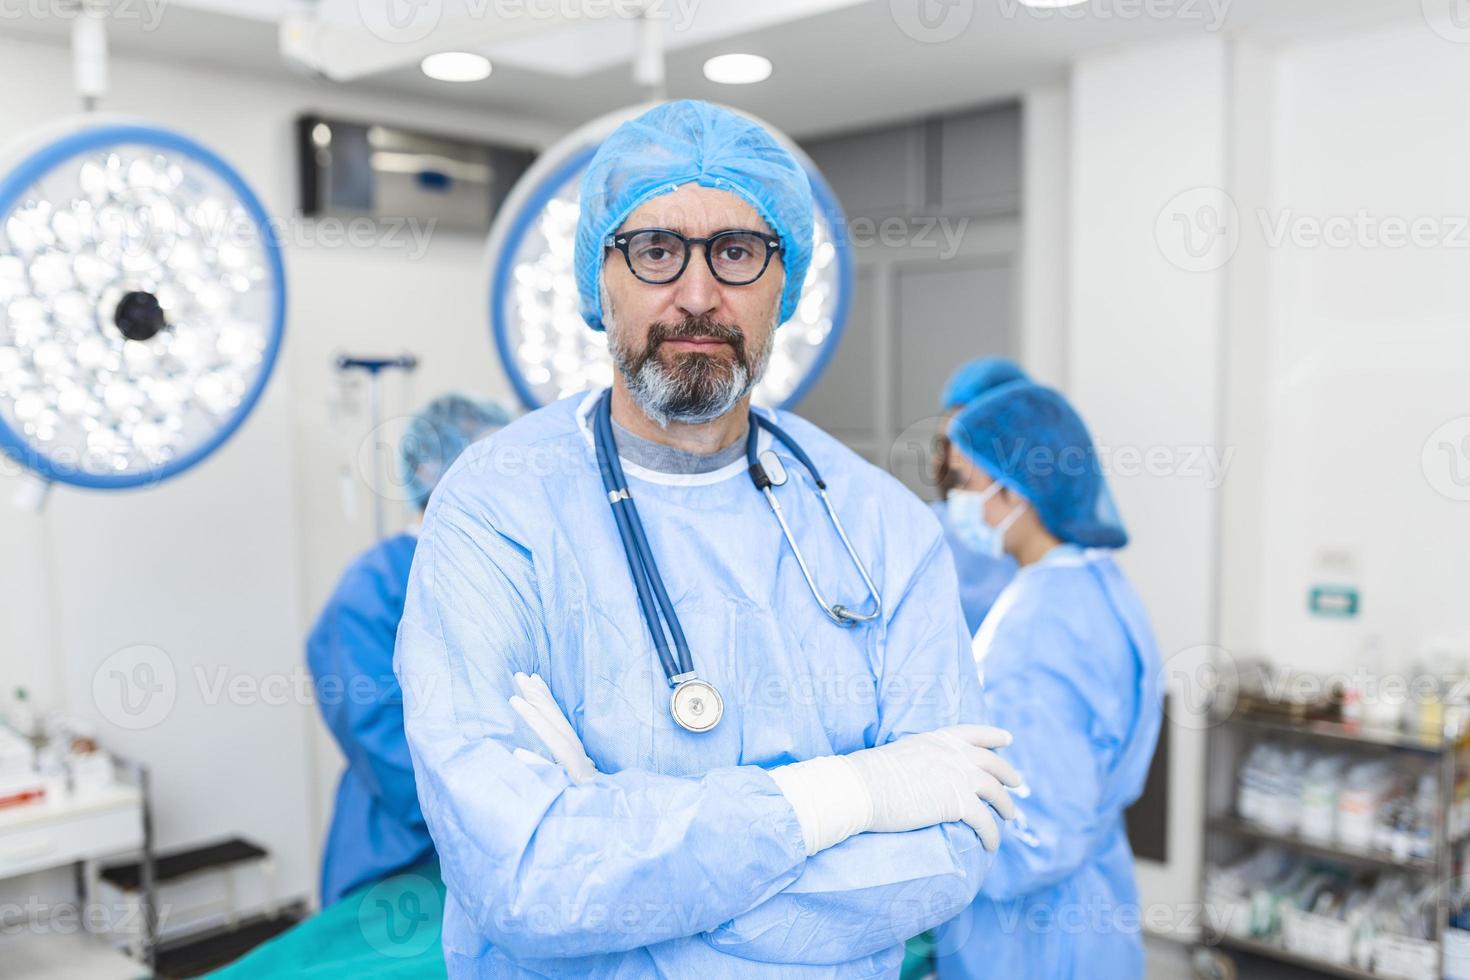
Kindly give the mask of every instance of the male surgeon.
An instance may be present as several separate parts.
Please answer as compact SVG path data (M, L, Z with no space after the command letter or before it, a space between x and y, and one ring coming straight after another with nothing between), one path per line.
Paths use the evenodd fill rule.
M793 314L812 252L813 197L801 164L758 123L703 102L665 103L622 125L603 142L582 179L575 259L582 317L593 330L605 330L614 365L613 385L536 410L462 455L433 495L415 558L395 655L420 798L448 888L443 941L450 977L875 977L896 975L905 939L965 909L981 884L1019 777L995 752L1010 736L986 725L950 554L934 515L896 482L799 417L749 407L780 324Z

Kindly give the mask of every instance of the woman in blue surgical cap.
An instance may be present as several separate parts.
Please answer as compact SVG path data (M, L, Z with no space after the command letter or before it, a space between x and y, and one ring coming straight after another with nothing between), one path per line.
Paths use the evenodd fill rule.
M1060 393L1024 380L996 387L960 410L950 424L950 518L956 532L985 554L1012 556L1021 568L984 620L973 645L993 722L1014 731L1016 741L1007 754L1026 781L1018 815L974 904L938 931L936 955L939 978L1142 978L1144 966L1132 856L1122 813L1142 791L1161 723L1160 658L1146 610L1110 554L1128 543L1082 420Z
M963 407L999 385L1026 379L1025 373L1013 361L999 357L982 357L963 364L950 378L941 394L941 428L935 449L934 470L941 499L930 504L945 530L946 540L954 556L959 579L961 599L968 628L973 635L1001 592L1014 576L1017 564L1008 555L994 556L977 549L975 543L960 536L950 517L948 495L952 487L952 475L948 464L949 450L947 425Z
M417 540L415 533L401 533L378 543L354 561L345 572L307 640L307 657L323 718L346 757L324 853L321 882L322 906L331 905L353 890L433 858L434 850L418 801L405 733L401 692L392 667L394 644ZM501 406L450 393L430 403L411 422L399 446L400 477L420 512L439 478L459 454L475 440L511 422L511 414Z

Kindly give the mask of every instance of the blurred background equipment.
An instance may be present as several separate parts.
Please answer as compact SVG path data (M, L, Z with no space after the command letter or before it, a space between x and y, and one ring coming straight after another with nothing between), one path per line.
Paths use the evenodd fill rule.
M0 926L7 934L30 933L29 942L6 947L8 974L70 969L89 976L124 978L136 977L137 961L154 965L159 933L155 854L147 767L104 751L86 723L52 712L38 713L26 690L17 689L0 714L0 883L63 868L71 873L73 895L29 908L7 906L0 915ZM98 917L93 903L104 890L104 862L120 853L134 855L134 883L129 900L113 907L118 914ZM132 958L113 952L114 946L126 949Z
M56 131L35 134L9 151L0 185L0 448L45 479L101 490L145 486L183 472L218 448L249 415L271 374L285 321L284 268L266 209L238 173L213 152L181 133L148 125L78 118Z
M335 368L339 374L360 373L366 377L369 395L368 420L370 424L372 469L373 479L384 479L387 472L387 449L380 434L383 422L381 374L385 371L412 372L418 367L417 359L409 353L390 357L342 355L336 359ZM373 508L373 524L375 540L382 540L386 534L385 495L381 492L371 493ZM355 499L355 479L350 484Z
M64 117L14 140L0 155L0 448L46 482L18 501L39 506L51 481L98 489L130 488L157 482L187 470L223 443L249 415L271 374L285 319L284 268L265 208L241 175L210 150L183 134L138 122L90 115L109 88L107 25L113 6L102 0L79 0L68 6L73 83L86 115Z
M353 122L316 115L303 115L296 121L297 149L301 164L301 211L304 216L370 217L395 221L413 218L428 226L484 234L514 185L534 159L534 153L524 147L492 144L427 134L385 124Z
M1359 674L1346 685L1331 677L1277 674L1252 670L1252 681L1209 734L1203 891L1206 942L1220 951L1316 968L1336 975L1400 977L1421 980L1465 975L1470 969L1466 874L1470 850L1470 745L1464 713L1445 706L1466 704L1463 676L1416 674L1415 695L1395 684L1403 678ZM1389 702L1395 710L1373 709L1379 724L1363 724L1360 688L1367 689L1370 702ZM1298 693L1283 712L1278 692L1288 686Z

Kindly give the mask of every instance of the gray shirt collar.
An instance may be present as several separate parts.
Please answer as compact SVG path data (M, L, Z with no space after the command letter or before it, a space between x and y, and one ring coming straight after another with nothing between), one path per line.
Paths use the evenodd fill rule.
M725 448L710 454L701 454L668 446L645 439L627 430L613 420L614 440L620 457L636 465L655 472L678 475L711 473L744 457L746 441L743 437Z

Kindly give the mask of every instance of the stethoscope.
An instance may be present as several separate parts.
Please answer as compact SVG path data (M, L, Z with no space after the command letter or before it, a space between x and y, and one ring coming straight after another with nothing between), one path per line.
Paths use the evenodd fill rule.
M816 466L791 437L771 421L751 411L746 453L751 480L766 498L797 561L811 593L828 618L840 626L849 627L873 621L881 615L882 603L878 591L852 544L832 504ZM685 635L656 565L616 450L611 421L611 389L601 395L593 411L593 440L601 476L625 552L641 612L652 638L661 664L671 688L671 713L675 722L688 731L698 733L714 729L723 714L723 700L715 686L697 676ZM772 488L786 484L789 477L774 450L758 451L758 438L761 428L770 433L806 468L831 522L867 588L872 612L857 612L842 604L829 604L817 586L810 567L793 536L783 510Z

